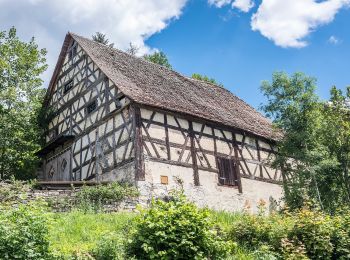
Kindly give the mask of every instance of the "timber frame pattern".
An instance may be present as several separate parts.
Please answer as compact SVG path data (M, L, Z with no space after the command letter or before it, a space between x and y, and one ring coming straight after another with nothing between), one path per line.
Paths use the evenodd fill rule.
M200 185L199 180L199 170L215 172L218 172L217 162L216 158L221 157L230 158L237 162L238 171L242 177L275 183L280 183L282 179L280 170L270 168L270 162L274 157L277 152L274 148L273 144L267 140L261 140L261 138L250 135L242 131L236 130L210 122L206 122L197 118L185 115L180 115L174 112L161 110L155 108L143 106L141 110L147 115L141 117L142 139L142 148L147 159L170 164L193 168L195 185ZM161 134L159 131L165 131Z
M65 45L66 50L56 68L52 83L53 87L49 91L46 105L55 109L56 115L49 125L49 130L46 137L47 145L39 153L44 160L42 181L80 181L99 180L105 173L112 173L118 176L118 169L131 164L134 171L134 180L139 181L145 180L145 161L150 160L156 162L192 168L194 185L200 185L200 171L206 171L218 173L218 157L230 158L235 161L235 167L241 177L275 183L281 183L282 179L280 170L273 169L268 165L277 152L274 147L275 142L236 128L230 127L208 120L147 105L141 105L122 93L118 88L95 63L77 42L72 38ZM87 111L87 106L92 102L96 102L96 106L92 112ZM240 193L242 188L239 184Z

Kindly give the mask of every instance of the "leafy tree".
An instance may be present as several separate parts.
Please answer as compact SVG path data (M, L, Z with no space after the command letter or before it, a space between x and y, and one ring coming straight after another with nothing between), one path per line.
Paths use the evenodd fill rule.
M100 32L96 32L93 36L92 34L92 39L96 42L106 45L110 47L113 47L114 45L113 43L109 43L109 39L106 38L106 35Z
M204 81L215 85L223 87L223 85L222 84L217 82L215 79L211 78L208 77L208 76L195 73L190 76L194 79L201 80L199 81Z
M144 55L144 58L149 61L160 65L168 68L171 69L172 67L169 62L167 57L164 52L155 52L155 53L147 55Z
M37 114L40 109L44 90L41 86L43 82L39 77L47 68L45 56L46 54L46 49L39 49L33 37L29 42L22 42L16 34L16 30L13 26L8 32L4 31L0 33L0 178L5 179L13 176L18 178L27 179L33 177L37 166L37 159L34 153L39 148L40 132L36 122Z
M339 89L332 88L330 102L324 102L315 94L316 80L301 73L296 73L290 77L286 73L278 72L273 75L272 83L264 81L261 88L268 101L262 108L265 112L284 133L284 138L278 143L279 153L274 163L275 167L281 167L284 173L285 180L284 184L286 203L293 208L301 207L307 199L316 202L319 207L332 211L340 206L350 202L348 169L350 161L349 156L350 148L349 144L350 132L349 110L345 105L346 98Z

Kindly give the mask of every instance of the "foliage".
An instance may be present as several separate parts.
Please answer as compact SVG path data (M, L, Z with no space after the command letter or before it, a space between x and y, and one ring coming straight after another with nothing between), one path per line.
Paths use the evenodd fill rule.
M34 153L40 146L40 132L36 123L37 114L40 109L44 91L41 87L42 83L40 76L47 68L45 57L46 53L46 49L39 49L33 37L29 42L24 42L19 39L16 33L16 29L13 27L7 32L0 32L0 179L7 179L12 176L22 179L28 179L32 178L37 166L37 158Z
M16 180L13 178L9 181L0 183L0 203L3 205L9 205L16 204L20 202L26 197L26 193L35 185L35 181L28 182L24 182Z
M215 229L209 215L209 211L205 209L198 209L194 204L189 202L185 198L183 194L174 196L172 200L166 202L159 200L154 201L148 210L143 210L135 219L135 227L130 238L128 246L128 251L129 255L134 256L138 259L219 259L225 256L233 245L225 242L219 235L220 231Z
M284 136L278 145L279 153L274 163L274 167L282 167L285 179L290 180L284 182L285 200L291 209L301 208L307 200L332 213L341 206L350 204L350 181L348 172L350 161L350 114L346 102L350 95L350 91L345 95L339 90L334 87L331 90L331 97L329 102L321 101L315 92L316 86L316 80L301 73L296 73L290 77L286 73L278 72L273 75L272 83L264 81L261 88L268 101L262 108L268 116L272 118L277 126L283 130Z
M50 256L49 251L48 228L47 226L48 222L48 218L45 212L45 208L37 202L26 205L21 205L17 208L7 208L1 207L0 212L0 259L49 259Z
M92 253L92 254L96 260L107 260L118 259L122 260L126 259L125 252L125 243L124 239L119 235L121 234L109 233L111 234L104 235L102 239L98 241L96 246Z
M293 228L290 232L289 237L295 241L299 241L305 248L306 253L310 259L331 259L333 248L331 241L332 228L332 224L330 216L318 211L313 211L304 209L299 211L298 211L294 217L295 219Z
M144 59L149 61L153 63L155 63L168 68L170 69L173 67L170 64L166 55L164 52L155 52L152 54L144 55Z
M350 259L350 209L347 208L336 214L333 219L333 231L331 241L334 247L333 255L332 259Z
M217 82L215 79L211 78L208 77L208 76L195 73L190 76L194 79L201 80L199 81L204 81L215 85L223 87L223 85L222 84Z
M49 229L50 249L56 256L60 256L65 259L69 259L70 257L89 254L101 259L104 255L115 252L113 248L122 248L122 240L126 239L125 230L129 222L133 219L135 214L127 212L109 213L89 213L75 210L75 211L64 213L57 213L53 214L52 222ZM123 254L123 250L117 254L119 254L119 255Z
M132 198L138 196L138 192L136 188L128 184L121 184L117 182L113 182L106 185L84 186L77 192L76 197L76 203L78 207L88 210L89 209L97 210L102 209L103 205L110 203L117 203L121 201L126 198Z
M275 251L279 249L281 245L281 240L287 237L287 235L292 225L291 221L287 218L283 218L279 215L275 214L268 217L261 215L256 215L244 214L238 221L234 222L229 233L229 237L234 241L238 241L239 245L254 251L260 251L264 247L268 246L272 248L272 251Z
M332 216L323 212L305 207L292 213L286 212L282 214L273 214L268 216L244 214L232 224L228 237L233 241L238 243L238 247L252 252L256 255L262 255L279 259L349 259L350 237L350 219L349 211L338 212L336 216Z
M107 39L106 35L100 32L96 32L92 37L93 41L106 45L110 47L113 47L114 45L113 43L109 43L109 39Z

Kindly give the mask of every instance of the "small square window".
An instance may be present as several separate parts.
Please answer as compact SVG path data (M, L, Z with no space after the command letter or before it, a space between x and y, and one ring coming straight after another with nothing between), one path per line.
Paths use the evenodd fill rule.
M97 108L97 100L95 100L92 102L88 105L87 104L86 110L87 114L89 114L96 110Z
M73 80L71 80L65 84L64 87L64 94L66 94L71 88L72 90L73 84Z

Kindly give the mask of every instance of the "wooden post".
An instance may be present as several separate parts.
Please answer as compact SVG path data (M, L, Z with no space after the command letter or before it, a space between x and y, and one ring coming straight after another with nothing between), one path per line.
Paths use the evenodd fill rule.
M199 186L200 185L198 168L197 157L196 158L195 143L194 137L193 126L192 121L189 121L189 133L191 149L192 164L194 176L194 182L195 186Z
M166 145L167 155L168 160L171 160L170 146L169 141L168 124L167 123L167 115L168 114L164 113L164 117L165 133L165 141Z
M255 139L256 147L257 151L257 155L259 163L259 165L260 177L263 178L263 170L261 162L261 157L259 144L258 139Z
M136 181L145 180L145 173L144 158L143 151L142 130L142 125L140 108L138 107L132 106L133 110L134 118L134 130L135 135L134 139L135 145L134 144L135 152L135 171L136 169L135 177Z
M241 176L240 169L239 165L240 165L239 161L238 150L239 149L237 144L236 135L233 131L232 133L233 141L234 155L235 165L235 169L237 177L238 187L239 193L242 193L242 189Z

